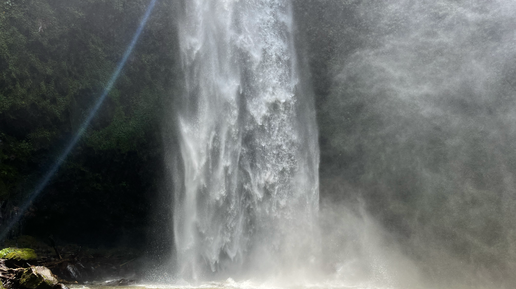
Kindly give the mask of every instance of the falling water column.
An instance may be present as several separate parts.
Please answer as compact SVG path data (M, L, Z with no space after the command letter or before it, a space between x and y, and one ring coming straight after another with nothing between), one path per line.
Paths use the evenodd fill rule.
M180 161L174 174L175 185L174 231L180 274L194 278L208 277L213 272L235 274L245 271L276 271L311 258L316 214L318 209L318 169L319 155L313 101L299 81L292 31L292 14L289 1L283 0L240 1L232 0L188 0L183 3L184 12L179 27L182 57L185 79L184 93L178 112L178 127L180 142Z

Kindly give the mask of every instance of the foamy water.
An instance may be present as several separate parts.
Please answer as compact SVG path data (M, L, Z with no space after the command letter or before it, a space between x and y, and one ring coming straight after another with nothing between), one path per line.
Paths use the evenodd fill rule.
M302 284L297 284L293 280L290 285L285 282L259 282L250 280L237 282L230 278L226 280L217 282L215 281L203 283L192 284L185 281L181 281L175 284L140 284L128 286L118 286L115 288L126 289L133 289L137 288L146 289L222 289L281 289L285 288L292 289L321 289L325 288L332 289L349 289L353 288L358 289L374 289L393 288L389 287L374 286L365 284L359 285L354 285L331 282L310 283ZM68 288L75 289L101 289L114 288L111 286L107 286L99 284L94 285L72 285Z

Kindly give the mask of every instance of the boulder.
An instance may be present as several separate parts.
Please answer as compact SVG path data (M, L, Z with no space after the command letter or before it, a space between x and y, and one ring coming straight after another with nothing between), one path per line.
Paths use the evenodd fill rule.
M50 289L55 288L53 287L59 284L57 279L48 268L41 266L32 266L25 269L21 275L19 281L20 287L27 289Z

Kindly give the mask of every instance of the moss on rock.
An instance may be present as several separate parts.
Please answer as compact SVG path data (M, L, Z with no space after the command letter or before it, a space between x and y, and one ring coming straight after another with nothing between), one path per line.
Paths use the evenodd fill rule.
M20 248L8 247L10 248L5 248L1 250L0 251L0 258L3 259L12 259L20 261L21 260L25 260L23 261L37 259L37 255L34 251L33 249L25 248Z

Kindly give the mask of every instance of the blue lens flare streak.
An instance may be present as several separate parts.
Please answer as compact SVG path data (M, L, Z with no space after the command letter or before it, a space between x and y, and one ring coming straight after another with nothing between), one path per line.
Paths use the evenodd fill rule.
M77 132L70 141L51 168L40 181L35 189L19 208L15 217L14 216L5 229L0 233L0 241L3 241L6 237L8 233L20 220L31 204L43 190L58 170L87 129L98 110L114 85L133 50L138 40L157 1L158 0L151 0L137 30L123 56L102 94L96 102L94 106L91 110L87 118L86 118Z

